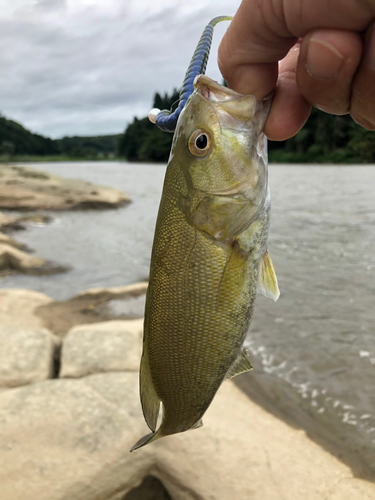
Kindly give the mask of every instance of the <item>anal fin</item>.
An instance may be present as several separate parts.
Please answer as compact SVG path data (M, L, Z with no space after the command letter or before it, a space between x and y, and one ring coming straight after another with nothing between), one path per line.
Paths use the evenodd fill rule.
M270 298L276 302L280 295L277 278L275 272L271 258L268 253L268 251L266 251L263 257L260 265L259 274L258 286L257 291L267 297Z
M235 377L235 376L245 372L248 371L252 370L252 367L247 357L247 353L246 349L242 349L240 353L235 361L229 369L225 377L225 379L229 379Z
M143 413L147 424L152 431L155 432L157 424L160 408L160 403L161 401L157 394L153 383L149 364L147 348L145 348L141 361L140 372L140 395Z

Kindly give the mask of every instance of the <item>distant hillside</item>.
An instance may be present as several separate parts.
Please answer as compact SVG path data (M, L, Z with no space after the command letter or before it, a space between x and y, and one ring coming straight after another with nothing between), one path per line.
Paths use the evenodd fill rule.
M55 141L37 134L32 133L26 129L20 124L12 120L10 120L0 115L0 154L11 154L24 155L48 155L59 154L56 148Z
M61 154L65 154L69 156L80 158L95 157L95 156L102 157L112 157L117 155L119 140L122 134L118 134L114 135L110 135L87 137L76 136L70 137L66 137L54 141Z
M0 157L27 156L57 156L81 159L97 159L117 156L119 139L123 134L88 137L73 136L55 140L30 132L20 124L12 120L6 118L0 115Z
M134 118L122 134L87 137L75 136L54 140L30 132L20 124L0 115L0 162L6 160L96 160L121 157L129 161L154 162L167 162L169 156L173 135L160 130L145 117L141 119ZM349 115L341 116L330 115L313 108L309 119L304 127L295 137L283 142L269 142L269 158L271 162L324 163L375 163L375 133L364 129L354 123ZM161 109L172 109L178 99L178 92L175 88L170 95L155 93L153 107Z

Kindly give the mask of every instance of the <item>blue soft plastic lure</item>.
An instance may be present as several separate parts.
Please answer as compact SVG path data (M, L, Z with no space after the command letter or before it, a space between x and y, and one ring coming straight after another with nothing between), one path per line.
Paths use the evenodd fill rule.
M179 116L185 105L187 100L194 90L193 83L197 75L201 74L205 74L208 59L212 41L214 27L221 21L232 20L232 16L220 16L211 20L205 28L194 53L186 73L180 94L179 104L175 111L172 113L168 110L162 110L152 109L149 114L149 119L158 126L162 131L174 133Z

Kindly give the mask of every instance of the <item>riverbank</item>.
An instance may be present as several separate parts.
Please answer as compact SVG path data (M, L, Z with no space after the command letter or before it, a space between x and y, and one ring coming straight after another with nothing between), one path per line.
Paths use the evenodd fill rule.
M0 155L0 163L8 164L10 163L14 164L19 163L39 163L62 162L87 162L89 161L100 162L121 161L121 158L117 158L114 154L111 154L107 156L92 156L82 157L71 155L42 155L44 156L36 155L15 155L9 156Z
M130 202L129 196L117 189L96 185L88 182L71 179L67 179L29 167L4 164L0 164L0 208L5 210L18 211L18 215L9 215L0 211L0 276L4 277L15 272L38 276L65 272L69 271L69 266L58 264L36 256L30 255L31 249L19 243L5 233L26 229L28 223L43 225L52 221L51 216L40 211L60 210L117 208ZM34 213L20 216L19 211L34 211Z
M81 325L88 330L91 325L138 319L142 319L147 282L141 282L133 285L111 288L97 288L84 291L65 301L55 301L44 295L40 296L31 291L4 290L0 295L0 312L2 312L2 324L22 326L37 325L47 329L57 338L63 340L70 331ZM233 382L252 402L258 413L260 409L274 416L276 421L282 421L299 435L303 433L308 441L314 441L324 450L351 469L351 476L375 482L375 466L371 446L368 450L359 444L355 445L349 438L347 434L331 433L330 424L325 428L318 424L312 414L306 413L292 397L287 398L287 388L278 386L255 361L255 371L236 377ZM16 311L23 309L22 319L15 320ZM250 427L252 427L252 415L245 416ZM25 311L25 302L32 305Z
M248 349L254 369L245 379L245 389L256 402L291 423L291 416L300 419L292 424L297 428L303 428L320 443L351 465L356 475L371 478L368 468L374 456L374 402L373 395L375 358L373 336L374 314L372 304L375 293L373 276L375 235L374 200L371 187L375 181L375 169L368 167L292 167L270 166L270 180L273 204L270 250L281 288L281 297L276 304L259 296L250 332ZM117 316L102 303L97 309L90 301L82 311L74 311L75 301L71 298L86 288L120 286L147 278L153 231L165 166L118 163L87 163L42 165L41 169L69 177L79 176L97 184L109 184L125 190L131 195L133 203L117 210L92 212L82 211L51 212L52 222L42 227L32 226L17 235L19 242L36 249L38 255L71 264L73 269L68 273L41 278L21 275L9 276L2 281L1 287L26 288L42 291L58 303L50 306L48 328L55 329L54 318L61 317L59 328L66 332L78 318L78 324L109 320Z
M0 481L2 485L2 500L61 500L65 498L91 500L94 496L109 500L121 500L150 476L158 478L173 500L245 499L272 500L279 498L298 500L340 500L349 497L353 500L375 500L375 485L355 477L349 468L310 439L303 430L294 429L252 401L230 381L224 383L204 418L204 428L163 439L131 454L128 450L140 436L147 432L139 402L137 369L141 351L142 319L101 321L100 313L93 324L66 325L69 330L57 335L45 328L47 310L56 314L56 303L45 295L30 291L2 290L0 294L0 311L3 323L0 327L0 353L7 358L1 362L0 379L0 419L2 423L0 444ZM100 289L84 291L70 301L70 310L83 315L109 300L127 300L144 295L146 284L140 283L120 289ZM141 486L137 491L137 500L144 499Z
M45 172L25 166L10 165L0 164L0 209L17 210L61 210L103 208L114 208L130 203L130 198L118 189L102 186L79 180L64 178Z

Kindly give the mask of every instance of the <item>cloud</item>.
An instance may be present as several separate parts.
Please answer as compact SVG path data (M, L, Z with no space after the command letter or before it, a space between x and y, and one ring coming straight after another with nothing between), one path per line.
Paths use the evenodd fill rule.
M31 130L49 136L105 134L121 132L134 116L147 116L155 91L168 92L181 85L185 71L206 22L217 15L234 13L235 7L231 1L221 0L209 6L193 0L180 9L175 0L132 2L128 0L27 0L14 0L12 7L5 10L0 19L0 111L6 116L19 121ZM214 55L206 72L216 79L220 78ZM216 27L215 48L228 24Z
M36 9L41 11L42 12L50 11L53 10L64 9L68 6L67 5L65 0L38 0L35 6Z

